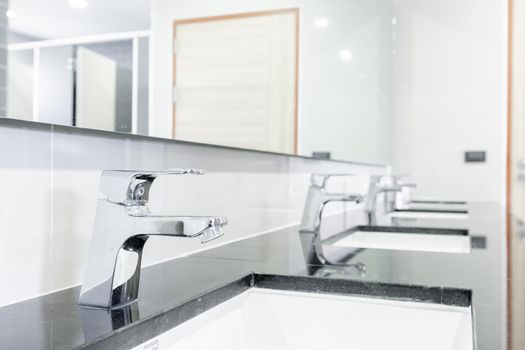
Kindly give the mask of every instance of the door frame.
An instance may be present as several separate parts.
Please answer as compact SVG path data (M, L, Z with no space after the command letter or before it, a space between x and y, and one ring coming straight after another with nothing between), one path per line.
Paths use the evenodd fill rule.
M177 27L181 25L196 23L248 18L254 17L269 16L279 14L292 14L295 18L295 58L294 100L294 154L298 154L298 139L299 85L299 66L300 44L300 23L299 8L287 8L280 9L223 15L175 20L173 22L172 45L173 58L172 67L173 71L172 78L172 90L176 85L176 70L177 54L175 49L175 45L177 36ZM172 138L175 139L176 131L176 102L172 100Z
M512 281L513 270L512 265L513 260L512 253L512 233L513 227L512 222L513 198L512 194L513 164L512 154L513 144L512 122L513 116L513 53L514 55L513 44L514 39L513 30L514 21L513 16L514 4L513 0L508 0L507 7L507 64L507 115L506 136L507 140L506 149L506 193L505 204L506 208L505 223L506 252L507 259L506 263L507 281L506 285L507 289L506 297L507 325L507 335L506 339L507 345L507 350L512 350L513 346L513 323L512 300L513 296L512 289L513 288Z

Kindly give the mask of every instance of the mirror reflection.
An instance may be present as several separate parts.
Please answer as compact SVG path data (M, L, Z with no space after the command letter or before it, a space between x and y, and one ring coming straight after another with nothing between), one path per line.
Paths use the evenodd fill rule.
M314 157L392 165L397 173L409 173L417 177L428 168L430 159L467 151L488 151L477 137L467 137L464 131L496 131L502 127L489 116L505 108L505 59L500 46L506 36L500 18L485 21L483 9L476 15L464 17L456 14L471 12L455 8L454 4L428 0L424 2L381 0L368 1L346 0L244 1L240 4L224 0L206 1L138 0L132 2L89 0L50 1L12 0L6 13L9 22L8 57L7 117L57 124ZM445 149L442 142L445 138L456 140Z
M9 5L7 117L58 124L276 152L386 164L390 159L392 108L392 69L397 20L393 15L391 1L320 1L262 2L254 0L236 4L223 0L208 3L157 0L132 2L83 0L40 2L28 0L12 0Z

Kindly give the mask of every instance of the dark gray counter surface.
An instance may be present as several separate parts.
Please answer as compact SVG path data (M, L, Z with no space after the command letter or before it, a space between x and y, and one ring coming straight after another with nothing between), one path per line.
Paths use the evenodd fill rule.
M471 290L475 322L477 350L511 349L507 346L512 342L515 349L525 349L525 329L519 329L520 321L525 319L525 299L525 289L518 288L521 278L519 272L523 272L519 259L508 260L504 215L501 207L493 203L469 203L469 220L437 220L399 221L397 225L466 229L476 242L470 254L434 253L369 249L353 250L328 246L324 252L335 260L366 265L367 270L364 274L352 268L341 268L323 265L312 259L312 235L299 233L297 228L290 228L236 242L143 269L141 283L139 301L129 308L110 312L77 307L78 287L0 308L0 349L25 349L128 348L156 335L177 317L195 312L190 308L203 308L202 304L195 303L196 296L205 295L213 289L215 294L223 297L229 293L225 286L237 285L240 289L250 284L252 273L305 277L307 281L339 284L343 280L360 281L359 285L374 288L382 283L409 286L457 288ZM518 252L524 243L511 235L512 249ZM513 274L507 272L510 267L517 273ZM304 283L303 279L288 283Z

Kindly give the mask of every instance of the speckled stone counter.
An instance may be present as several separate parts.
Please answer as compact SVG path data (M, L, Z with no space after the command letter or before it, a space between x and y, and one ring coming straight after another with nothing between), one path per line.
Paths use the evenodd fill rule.
M139 344L258 283L295 290L311 290L333 292L344 291L353 294L375 297L438 301L455 305L466 305L470 303L473 307L477 350L508 349L509 338L525 350L525 332L512 328L512 320L525 314L525 307L515 293L513 299L509 299L509 289L513 281L508 276L507 243L501 207L493 203L470 203L468 220L399 220L395 223L400 226L456 229L460 233L475 237L470 254L464 254L368 249L354 250L326 245L324 252L331 260L349 265L345 267L323 265L314 258L311 234L300 233L296 228L290 228L236 242L143 269L138 302L124 309L109 311L82 308L77 305L79 287L73 288L5 307L0 308L0 349L125 349ZM352 267L356 264L367 266L365 272ZM522 240L512 240L518 245Z

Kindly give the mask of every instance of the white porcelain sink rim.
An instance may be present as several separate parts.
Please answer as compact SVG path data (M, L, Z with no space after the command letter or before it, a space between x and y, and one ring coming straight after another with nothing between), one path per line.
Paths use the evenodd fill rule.
M217 348L220 343L209 344L205 346L199 346L202 342L206 342L210 338L218 335L222 336L220 332L215 334L211 329L206 337L201 329L206 324L213 326L215 321L232 316L226 312L240 312L238 308L246 307L248 311L258 310L257 307L265 314L266 310L260 306L250 306L249 303L263 302L262 306L267 307L264 301L268 298L278 300L278 304L267 304L271 306L275 306L282 305L276 309L271 307L270 315L272 311L280 312L280 318L276 320L278 325L273 322L269 329L283 327L280 322L288 322L288 328L292 323L285 315L288 310L283 309L282 306L292 305L292 310L304 310L308 309L308 315L303 312L299 315L292 317L292 321L296 319L299 322L328 322L327 327L337 325L338 320L320 316L323 312L323 307L327 307L333 311L335 306L338 311L342 315L346 315L344 320L355 320L350 330L354 329L354 338L359 337L359 331L354 328L364 321L369 333L371 325L378 325L374 332L386 329L382 317L377 318L377 312L382 310L387 312L387 320L397 320L396 317L388 316L388 312L405 316L399 322L403 321L405 326L412 325L417 325L422 320L418 318L413 319L407 315L425 315L425 325L428 325L428 329L422 328L424 332L429 332L424 335L414 335L415 340L411 339L411 342L418 341L422 341L419 338L432 334L432 326L436 327L442 324L443 320L434 320L435 316L442 317L452 320L458 319L462 321L457 324L457 330L453 324L443 333L449 335L454 334L453 339L451 344L456 344L459 336L459 342L466 347L464 349L472 350L474 341L473 335L472 310L470 306L453 306L423 302L391 300L371 297L348 295L338 295L321 293L301 292L280 290L254 287L228 300L185 322L169 331L162 334L156 338L157 343L161 345L160 349L164 349L162 338L171 334L171 340L175 339L177 343L171 347L165 349L197 349L206 349L213 345ZM358 307L354 310L369 310L373 313L373 317L368 315L368 320L364 313L360 313L361 318L355 318L353 314L348 314L348 310L352 310L352 307ZM273 349L273 347L228 347L231 349ZM345 327L349 324L344 322L340 324L341 330L334 329L334 332L346 334L343 330L350 331ZM312 336L316 336L310 332L308 338L301 334L307 347L312 340ZM285 333L285 336L296 336L295 340L302 338L297 336L297 329L292 328L287 331L291 330L292 334ZM402 328L396 330L403 333L405 338L401 334L397 336L403 338L402 342L406 341L406 330ZM239 327L239 324L236 325L229 321L237 319L233 318L229 320L225 321L230 327ZM250 326L255 328L255 332L260 331L257 326L257 320ZM241 327L243 331L250 333L249 329L244 327L251 327L246 325ZM145 345L143 344L133 350L146 349ZM260 313L252 313L257 314L261 319L266 320ZM304 304L311 307L296 308ZM207 314L210 315L211 321L206 321ZM386 345L394 339L384 340ZM290 349L287 347L278 347L277 349ZM361 338L359 344L365 344ZM400 339L395 339L399 346ZM301 347L290 347L293 349L298 349ZM381 341L374 338L374 342ZM259 327L265 323L259 323ZM397 332L391 332L391 336ZM298 345L293 342L289 344ZM374 323L369 323L371 319ZM388 337L388 332L384 337ZM150 340L144 344L150 343ZM313 349L308 346L307 349ZM222 340L216 339L217 342ZM191 343L197 341L197 343Z
M421 233L412 230L409 232L403 232L401 226L398 231L381 231L357 230L339 239L331 244L333 246L354 248L377 249L427 252L444 253L471 253L471 243L470 236L461 234L440 234L438 230L433 233L429 233L427 229L422 229Z
M464 210L468 211L468 205L466 204L459 204L437 203L411 203L407 206L409 210L418 210L422 211L427 210L443 211L452 210Z
M431 211L393 211L395 212L388 213L387 217L391 218L395 218L404 219L402 218L411 219L432 219L455 220L466 220L470 218L468 213L453 212Z

